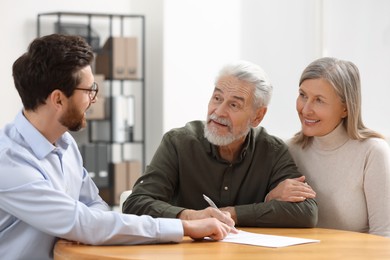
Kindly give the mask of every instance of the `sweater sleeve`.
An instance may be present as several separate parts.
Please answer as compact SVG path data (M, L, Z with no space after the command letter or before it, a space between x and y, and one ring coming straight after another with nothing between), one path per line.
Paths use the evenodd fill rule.
M368 211L369 233L383 236L390 237L390 162L390 149L387 143L379 139L372 139L372 144L368 150L366 156L364 179L364 191L365 193Z

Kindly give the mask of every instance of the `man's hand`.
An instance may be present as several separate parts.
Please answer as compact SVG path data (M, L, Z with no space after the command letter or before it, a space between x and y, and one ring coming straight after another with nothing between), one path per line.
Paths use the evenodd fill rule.
M215 240L220 240L225 238L234 228L221 222L214 218L204 218L206 219L190 220L182 220L183 227L184 231L184 235L189 236L193 239L201 239L205 237L209 237Z
M180 212L177 217L183 220L195 220L200 219L211 218L209 217L215 218L221 222L222 222L231 227L234 227L235 223L233 219L231 217L230 213L225 211L220 211L219 209L211 208L213 207L209 207L203 210L196 210L186 209Z
M228 212L235 223L237 223L238 222L237 217L237 215L234 207L223 207L225 208L221 208L219 209L223 212Z
M305 182L305 176L300 176L302 177L291 179L287 179L279 183L274 189L270 191L266 197L266 202L273 200L273 199L281 201L294 202L300 202L305 200L309 198L315 198L316 194L314 190Z

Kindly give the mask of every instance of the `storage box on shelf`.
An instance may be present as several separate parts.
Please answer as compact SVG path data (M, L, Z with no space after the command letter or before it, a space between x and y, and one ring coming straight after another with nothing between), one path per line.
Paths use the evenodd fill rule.
M138 70L137 53L138 52L137 45L137 37L109 37L105 43L102 49L96 58L96 73L100 73L106 75L107 78L112 79L136 79L139 77L138 74L139 68ZM112 68L110 66L112 63Z

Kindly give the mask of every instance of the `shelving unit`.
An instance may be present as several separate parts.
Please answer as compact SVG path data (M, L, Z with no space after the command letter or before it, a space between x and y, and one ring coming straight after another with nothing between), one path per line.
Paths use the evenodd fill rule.
M100 85L98 102L102 102L104 116L95 118L89 118L87 131L72 133L78 143L84 158L84 165L99 188L102 196L110 205L115 206L119 201L119 194L124 190L132 188L132 184L144 169L146 157L145 146L145 17L141 15L65 12L52 12L37 14L37 37L53 33L73 34L84 37L93 48L96 55L95 63L92 68L95 76L95 82L101 74L105 76ZM119 75L123 71L119 70L119 62L124 62L125 75ZM90 107L92 112L97 103ZM136 67L130 69L130 62ZM101 163L106 159L106 165ZM94 172L89 168L95 168Z

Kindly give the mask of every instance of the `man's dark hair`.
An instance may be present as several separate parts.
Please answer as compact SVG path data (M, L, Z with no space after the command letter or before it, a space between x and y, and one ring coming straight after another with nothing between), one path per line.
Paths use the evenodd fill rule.
M72 95L75 87L79 84L81 80L79 71L92 63L94 56L91 48L88 44L82 37L68 35L53 34L36 38L29 46L27 51L13 63L13 76L15 86L21 98L23 105L26 110L34 110L39 106L43 104L52 91L57 89L61 91L68 97Z

